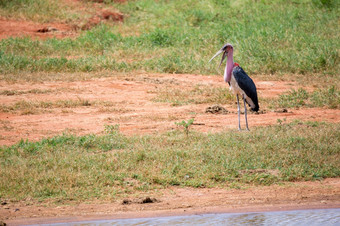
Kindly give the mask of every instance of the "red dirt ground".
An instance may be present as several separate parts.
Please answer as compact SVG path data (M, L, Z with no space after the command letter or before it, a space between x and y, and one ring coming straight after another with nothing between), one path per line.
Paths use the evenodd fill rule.
M72 37L76 36L76 32L74 31L70 25L58 23L52 23L44 24L36 23L29 21L19 21L3 19L0 18L0 39L12 37L26 37L26 36L34 38L44 39L53 37L60 38L68 37ZM45 32L38 32L39 29L47 28L49 27L58 29L57 31Z
M172 87L183 90L191 89L197 84L218 87L226 87L219 76L164 74L137 74L123 77L94 79L85 81L65 82L21 83L8 84L4 81L0 81L0 94L10 91L23 92L17 95L2 95L0 102L1 106L10 106L21 101L37 103L42 102L51 102L83 99L95 104L87 106L64 108L42 108L27 110L22 110L6 112L0 112L0 145L12 145L21 139L35 141L60 134L67 131L78 134L101 133L106 125L112 125L119 124L121 133L129 135L136 134L151 134L177 129L176 122L195 117L195 123L192 127L193 130L204 132L217 132L225 130L237 130L237 123L236 104L224 105L231 113L225 115L205 113L205 109L213 104L191 104L180 106L173 106L169 103L155 102L158 90ZM340 110L334 109L315 108L311 109L289 109L285 114L267 110L262 114L248 114L249 128L275 124L284 119L288 122L295 120L323 121L339 123L340 119ZM259 97L274 97L296 86L292 83L273 81L256 81ZM43 92L39 94L30 91L32 91L37 90ZM260 104L260 108L266 108Z

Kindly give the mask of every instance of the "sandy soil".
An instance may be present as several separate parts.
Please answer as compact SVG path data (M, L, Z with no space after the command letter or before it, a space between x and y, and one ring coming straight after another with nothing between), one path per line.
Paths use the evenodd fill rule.
M140 194L139 198L128 198L114 202L92 202L91 204L81 203L70 203L61 206L41 204L29 205L26 203L11 203L4 205L0 209L0 218L4 222L10 225L27 224L35 224L78 221L86 220L115 219L145 217L151 217L213 213L250 212L291 210L302 209L340 208L340 179L327 179L320 182L305 182L291 183L279 186L275 185L263 187L252 187L245 189L222 189L216 188L212 189L206 188L199 189L172 187L168 189L145 194ZM151 197L152 203L141 203L147 197Z
M173 106L169 103L159 102L154 101L158 94L159 90L171 89L190 90L196 85L211 87L226 87L219 76L215 76L163 74L134 74L108 78L94 79L86 81L66 82L20 83L9 84L4 81L0 81L0 93L9 93L1 96L0 104L4 106L10 106L21 101L29 103L52 102L74 100L88 100L92 105L66 108L50 108L28 109L6 112L0 112L0 145L8 145L16 143L21 139L35 141L60 134L64 132L69 132L78 134L101 133L106 125L112 125L119 124L121 132L126 135L139 134L152 134L177 129L175 122L189 119L195 116L195 123L191 129L203 132L218 132L228 129L237 130L237 111L235 102L223 106L231 113L227 114L217 114L205 113L205 109L214 104L190 104L179 106ZM260 104L260 108L266 112L259 114L248 114L249 127L272 125L278 123L278 119L284 119L288 122L297 119L302 120L340 122L340 110L318 108L312 109L288 109L288 112L277 112L268 110ZM260 97L275 97L279 94L296 87L296 84L276 81L259 81L255 80Z

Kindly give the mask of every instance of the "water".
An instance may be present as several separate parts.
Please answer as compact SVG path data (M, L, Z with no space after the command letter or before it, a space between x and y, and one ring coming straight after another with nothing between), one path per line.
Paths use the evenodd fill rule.
M207 214L184 216L161 217L153 218L120 219L108 220L89 221L68 223L49 224L57 226L63 225L82 226L101 226L124 225L130 226L157 225L225 225L300 225L309 225L307 226L320 225L324 226L333 225L340 226L340 209L321 209L317 210L306 210L288 211L266 212L240 213Z

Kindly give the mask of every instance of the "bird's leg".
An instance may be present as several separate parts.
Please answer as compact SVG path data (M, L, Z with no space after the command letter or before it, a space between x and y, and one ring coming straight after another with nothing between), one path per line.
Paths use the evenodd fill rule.
M247 119L247 111L246 102L243 94L244 108L246 109L244 111L245 115L246 129L249 131Z
M236 97L237 97L238 111L238 127L239 131L241 131L240 118L240 110L239 97L237 93Z

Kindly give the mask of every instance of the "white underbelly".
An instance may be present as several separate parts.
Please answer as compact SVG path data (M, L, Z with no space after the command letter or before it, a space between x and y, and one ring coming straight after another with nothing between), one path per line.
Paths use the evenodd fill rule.
M240 88L233 75L231 76L230 85L230 90L236 95L238 94L242 96L245 95L246 97L246 95L242 89Z
M230 85L230 89L236 96L237 94L240 95L242 97L244 97L249 105L253 108L255 107L255 104L253 102L239 86L234 77L234 75L231 76Z

